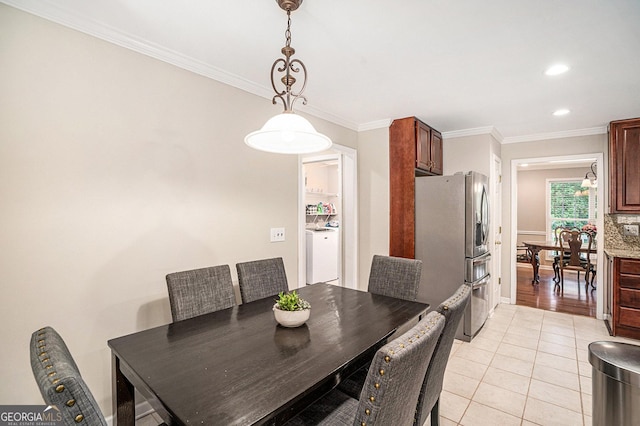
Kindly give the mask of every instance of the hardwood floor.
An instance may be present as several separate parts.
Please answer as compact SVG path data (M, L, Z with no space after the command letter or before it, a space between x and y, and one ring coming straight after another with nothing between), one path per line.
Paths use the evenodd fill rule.
M552 269L540 269L540 283L536 285L531 285L532 271L530 265L517 265L517 287L516 304L547 310L572 314L595 317L596 313L596 297L597 291L591 287L585 291L584 276L580 273L580 282L578 285L576 273L565 273L563 292L556 291L553 279L554 274ZM597 275L593 284L597 286Z

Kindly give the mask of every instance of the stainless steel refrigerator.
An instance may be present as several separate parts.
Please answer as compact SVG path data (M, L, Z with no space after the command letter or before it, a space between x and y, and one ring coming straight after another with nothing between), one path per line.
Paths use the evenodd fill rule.
M472 297L456 335L459 340L471 341L485 323L488 313L488 304L490 278L489 267L491 256L488 243L489 233L489 222L488 177L476 172L469 172L446 176L416 177L415 182L415 258L423 261L423 267L417 300L429 303L433 309L454 293L463 282L472 287Z

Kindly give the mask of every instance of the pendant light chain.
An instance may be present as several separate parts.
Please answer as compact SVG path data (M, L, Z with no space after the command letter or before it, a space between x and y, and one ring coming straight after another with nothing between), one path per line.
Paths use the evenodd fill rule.
M285 32L286 43L286 47L289 48L291 44L291 33L290 29L291 25L291 18L290 14L291 14L290 10L287 10L287 18L288 16L287 24L287 28Z

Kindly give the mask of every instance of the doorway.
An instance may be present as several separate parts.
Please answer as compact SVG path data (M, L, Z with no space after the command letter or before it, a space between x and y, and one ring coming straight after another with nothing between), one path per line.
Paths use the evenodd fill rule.
M323 276L328 277L324 271L317 275L310 262L319 257L308 253L308 243L312 254L314 249L332 252L333 248L327 248L325 239L337 238L337 279L328 281L332 284L356 289L358 281L357 184L357 151L351 148L334 144L330 150L318 155L299 156L299 198L298 282L300 287L310 282L310 277L314 281ZM318 229L328 231L320 233L323 245L314 244L318 238ZM321 268L334 268L325 264Z
M581 289L576 276L569 277L571 284L565 279L565 288L562 294L553 294L554 284L553 258L547 262L548 251L540 251L540 284L532 285L531 281L533 273L530 263L517 261L517 247L524 241L544 241L553 240L550 229L555 220L551 213L549 189L551 182L560 181L582 180L585 173L577 170L588 170L591 164L595 162L595 169L601 175L603 168L603 153L587 153L587 154L519 159L511 161L511 245L510 249L511 281L511 304L518 304L518 297L523 304L536 303L538 308L594 316L601 320L603 316L603 286L599 285L594 289L585 290L583 282ZM604 201L604 185L600 184L597 188L590 189L591 195L597 201L593 214L589 216L589 223L595 223L598 229L603 229ZM603 271L603 244L598 244L597 249L597 259L596 270ZM531 218L525 218L525 213L530 213L535 210L542 211ZM585 195L585 191L576 191L572 196ZM580 303L579 312L571 312L576 306ZM538 298L534 300L524 301L522 297ZM601 273L595 280L603 281ZM541 299L550 296L549 300Z

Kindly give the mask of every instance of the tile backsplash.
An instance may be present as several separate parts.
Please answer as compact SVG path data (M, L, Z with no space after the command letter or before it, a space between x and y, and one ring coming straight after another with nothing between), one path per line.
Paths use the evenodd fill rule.
M606 214L604 217L604 223L605 249L626 250L640 250L640 237L636 236L627 236L623 235L623 225L632 224L636 224L640 225L640 215Z

